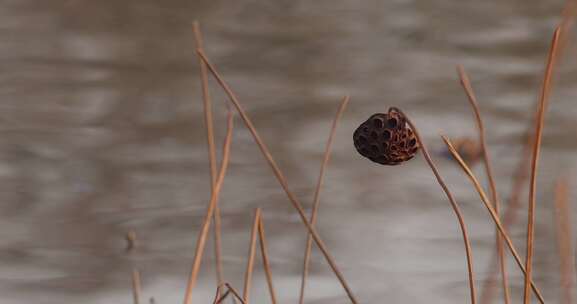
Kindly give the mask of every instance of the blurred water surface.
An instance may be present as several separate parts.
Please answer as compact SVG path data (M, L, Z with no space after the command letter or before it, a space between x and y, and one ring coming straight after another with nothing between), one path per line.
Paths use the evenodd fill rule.
M209 196L209 178L198 68L191 26L194 19L201 21L207 53L234 89L308 212L332 117L343 94L351 94L351 102L338 129L333 154L323 192L318 229L361 302L462 303L469 301L464 251L457 223L444 195L421 157L397 167L380 167L358 156L352 144L352 130L370 115L395 104L412 117L432 150L441 151L440 131L452 137L475 136L474 118L456 78L455 64L464 64L472 79L483 112L501 196L506 199L510 193L512 173L521 154L522 138L536 101L550 39L563 7L563 1L342 1L326 1L42 0L1 0L0 5L0 207L0 290L3 303L130 303L130 273L136 266L142 273L144 301L154 296L156 303L181 303L197 234ZM225 279L241 288L253 209L263 207L274 278L282 304L297 301L305 230L242 123L237 118L230 166L221 198ZM551 303L557 300L560 286L552 204L554 180L565 175L573 187L576 176L575 155L577 130L574 82L577 78L575 50L570 44L567 58L560 67L547 118L538 191L535 280ZM479 289L487 274L487 266L494 247L493 226L476 193L456 166L437 154L436 160L464 211L472 238ZM314 251L308 296L309 303L347 303L346 297L320 254ZM209 242L195 297L196 303L207 303L214 293L213 252ZM215 82L211 82L219 149L224 135L226 98ZM253 297L258 302L268 301L263 273L257 259ZM510 272L514 300L521 299L523 278L510 258ZM525 211L519 211L519 220L512 232L520 252L524 252ZM135 251L127 255L123 236L133 229L139 238ZM483 176L481 165L475 171Z

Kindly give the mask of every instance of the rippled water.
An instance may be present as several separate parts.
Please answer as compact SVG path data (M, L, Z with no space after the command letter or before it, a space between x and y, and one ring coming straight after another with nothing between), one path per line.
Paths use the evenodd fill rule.
M157 303L181 303L196 237L209 195L208 171L199 77L191 26L194 19L201 21L208 55L230 83L288 178L290 186L309 209L330 123L342 95L351 94L351 101L336 135L334 151L323 192L318 229L361 302L463 303L469 301L465 259L460 232L446 198L420 156L402 166L382 167L366 161L353 150L352 131L373 112L383 112L391 104L402 108L414 119L432 150L441 151L440 131L452 137L475 136L474 118L454 73L457 62L466 65L482 107L501 196L509 197L511 176L521 152L522 136L536 101L550 37L562 10L563 1L358 1L265 1L104 0L0 0L0 132L0 213L0 290L3 303L131 303L130 276L134 266L142 271L144 302L153 296ZM297 301L305 230L241 122L237 119L231 162L222 195L224 264L226 279L241 288L253 209L263 207L274 277L281 303ZM538 192L535 279L551 303L559 297L559 277L552 204L554 180L564 174L573 186L577 173L574 156L577 132L574 82L577 76L572 46L558 73L545 131ZM436 156L442 172L463 209L473 241L479 288L487 273L487 265L495 243L489 216L463 174L450 161ZM347 299L320 254L314 252L308 293L311 303L347 303ZM211 242L195 294L196 303L208 303L215 289ZM213 82L218 147L223 139L226 98ZM263 273L257 260L253 298L259 302L268 301ZM521 300L522 276L510 258L513 298ZM521 211L513 233L520 252L524 253L523 229L527 212ZM135 230L139 240L134 253L126 254L124 236L128 230Z

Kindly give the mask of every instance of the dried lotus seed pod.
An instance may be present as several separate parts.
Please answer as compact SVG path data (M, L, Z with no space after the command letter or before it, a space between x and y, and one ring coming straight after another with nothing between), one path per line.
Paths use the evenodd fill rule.
M390 108L387 114L379 113L374 114L357 128L353 134L354 144L357 151L363 156L373 161L383 165L395 165L413 158L418 150L418 142L413 132L408 126L405 117L394 108Z

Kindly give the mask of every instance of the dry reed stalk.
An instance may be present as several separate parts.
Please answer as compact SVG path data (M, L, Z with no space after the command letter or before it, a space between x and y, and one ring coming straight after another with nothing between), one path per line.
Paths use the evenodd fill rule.
M194 257L190 275L185 292L184 304L190 304L192 297L192 290L195 285L202 258L207 237L216 203L220 194L220 190L222 186L228 165L233 127L233 115L231 110L229 109L227 116L227 129L223 147L223 151L221 164L214 190L211 194L211 198L207 208L206 212L196 244Z
M272 157L268 148L262 140L256 130L252 122L240 104L236 96L214 67L209 61L203 51L199 49L197 52L204 61L211 72L214 76L238 111L239 114L252 135L255 141L272 170L275 176L288 197L291 203L298 213L303 223L311 234L315 242L321 251L352 303L358 303L353 293L331 255L314 227L310 223L306 217L304 210L301 203L292 192L289 187L286 179L277 164Z
M513 243L497 214L491 203L474 174L459 154L447 137L443 136L442 137L450 152L469 178L480 196L482 201L489 212L504 240L514 257L517 264L524 274L526 274L525 268ZM531 280L531 286L535 294L541 303L544 304L545 302L539 290Z
M213 301L214 304L218 299L220 293L221 287L222 286L218 285L216 291L215 297Z
M222 286L223 288L224 284L222 285L218 285L216 291L215 297L212 303L215 304L221 303L228 295L230 292L228 289L226 293L221 296L220 297Z
M555 188L554 212L556 227L557 243L560 262L561 286L562 290L561 299L561 303L572 304L573 302L573 291L575 271L575 265L572 256L572 243L570 211L568 204L568 183L566 178L559 178L556 183Z
M332 144L338 123L349 101L349 96L345 96L340 104L336 114L333 120L328 139L326 145L323 159L321 164L319 176L317 182L314 196L312 213L310 221L312 226L316 225L318 210L320 203L320 191L322 187L324 179L324 173L329 161L331 152ZM304 293L306 285L306 281L308 276L309 264L312 246L312 240L311 236L308 232L303 263L303 268L299 300L299 304L303 304L304 300Z
M407 116L400 110L395 108L396 111L402 114L413 131L419 145L422 153L427 163L431 169L437 180L437 181L445 193L458 220L462 235L465 247L469 282L471 302L472 304L476 304L476 292L474 276L472 251L465 222L459 207L454 198L439 173L420 135L416 127L408 116Z
M254 267L254 263L256 247L256 242L258 235L259 226L261 213L261 208L256 208L255 212L249 245L248 257L244 280L243 298L245 303L249 303L250 290L252 281L252 275Z
M134 269L133 268L132 277L133 304L140 304L141 286L140 273L138 270Z
M269 290L269 293L271 297L271 303L276 304L277 302L276 293L274 287L272 277L272 270L271 272L267 248L267 244L265 234L265 230L262 217L261 215L259 222L258 230L259 236L260 246L262 259L268 286Z
M496 189L491 160L486 143L484 124L482 120L477 100L471 85L469 78L461 64L456 67L460 78L460 82L464 89L468 98L470 104L473 109L477 125L479 136L479 141L481 145L481 149L483 154L484 165L488 181L492 201L493 201L496 214L499 216L500 208L500 200ZM499 258L504 300L505 304L510 304L510 294L508 284L508 277L506 267L506 260L504 254L502 239L498 231L496 234L496 239L497 251Z
M230 294L231 293L230 289L226 289L228 290L219 298L215 299L214 304L219 304L223 302ZM217 293L220 293L219 289L218 291L217 289Z
M225 283L225 286L232 292L236 299L238 299L241 303L242 304L246 304L240 295L237 290L228 283Z
M200 69L205 123L207 135L207 140L209 156L210 177L211 187L211 192L213 192L215 187L217 173L216 162L216 157L212 111L212 106L208 83L208 76L207 69L203 61L199 58L199 63ZM216 203L213 217L214 225L214 236L215 258L217 281L218 286L222 285L224 280L223 276L221 252L221 218L219 204L217 200ZM198 49L203 49L203 40L198 21L193 21L193 29L196 45Z
M558 42L561 28L557 27L554 33L548 57L543 84L540 96L539 109L537 113L537 123L534 136L535 140L532 151L531 170L528 216L527 232L526 255L525 264L526 272L524 290L524 304L529 304L531 300L530 293L530 284L532 276L533 243L534 241L534 215L536 200L536 185L537 171L540 153L540 147L542 139L542 132L544 125L544 118L551 88L551 83L553 70L556 60Z
M233 292L232 287L229 286L228 283L223 283L223 284L217 287L217 296L214 301L213 304L219 304L223 302L226 298L232 294L234 294L232 298L234 303L238 303L237 301L239 296L237 292L236 296ZM218 296L221 292L222 287L226 287L226 291L219 299ZM240 299L241 303L244 300Z
M531 158L530 148L533 142L533 138L527 134L525 144L522 152L522 156L517 164L513 177L511 192L508 202L507 208L504 213L502 223L505 230L508 231L512 225L516 222L517 216L517 211L520 206L521 193L529 176L528 164L530 163L530 156ZM490 269L488 272L489 277L485 282L482 294L480 300L481 304L489 304L492 300L496 277L499 256L496 252L491 258Z

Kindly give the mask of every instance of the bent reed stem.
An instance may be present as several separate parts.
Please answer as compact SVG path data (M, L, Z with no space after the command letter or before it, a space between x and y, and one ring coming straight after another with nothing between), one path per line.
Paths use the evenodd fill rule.
M231 292L229 288L223 295L219 298L216 298L214 302L212 303L216 304L219 304L223 302L229 295ZM219 293L220 295L220 289L221 288L217 289L217 297L218 297Z
M516 249L511 239L504 228L491 203L477 179L471 170L454 147L449 139L442 135L441 137L447 146L450 152L469 178L480 196L483 203L489 212L504 240L514 257L517 264L524 274L526 276L526 270ZM544 304L545 302L540 291L532 281L531 286L535 294L541 303Z
M238 299L241 303L242 304L246 304L242 298L237 290L228 283L225 283L225 286L231 291L235 298L236 299Z
M468 234L464 219L461 211L453 196L440 175L421 137L416 127L407 115L404 114L400 109L394 108L397 111L403 115L414 133L420 147L423 155L427 163L431 169L439 184L445 193L457 218L461 230L465 248L467 264L471 303L476 304L476 291L474 279L473 260L472 251Z

